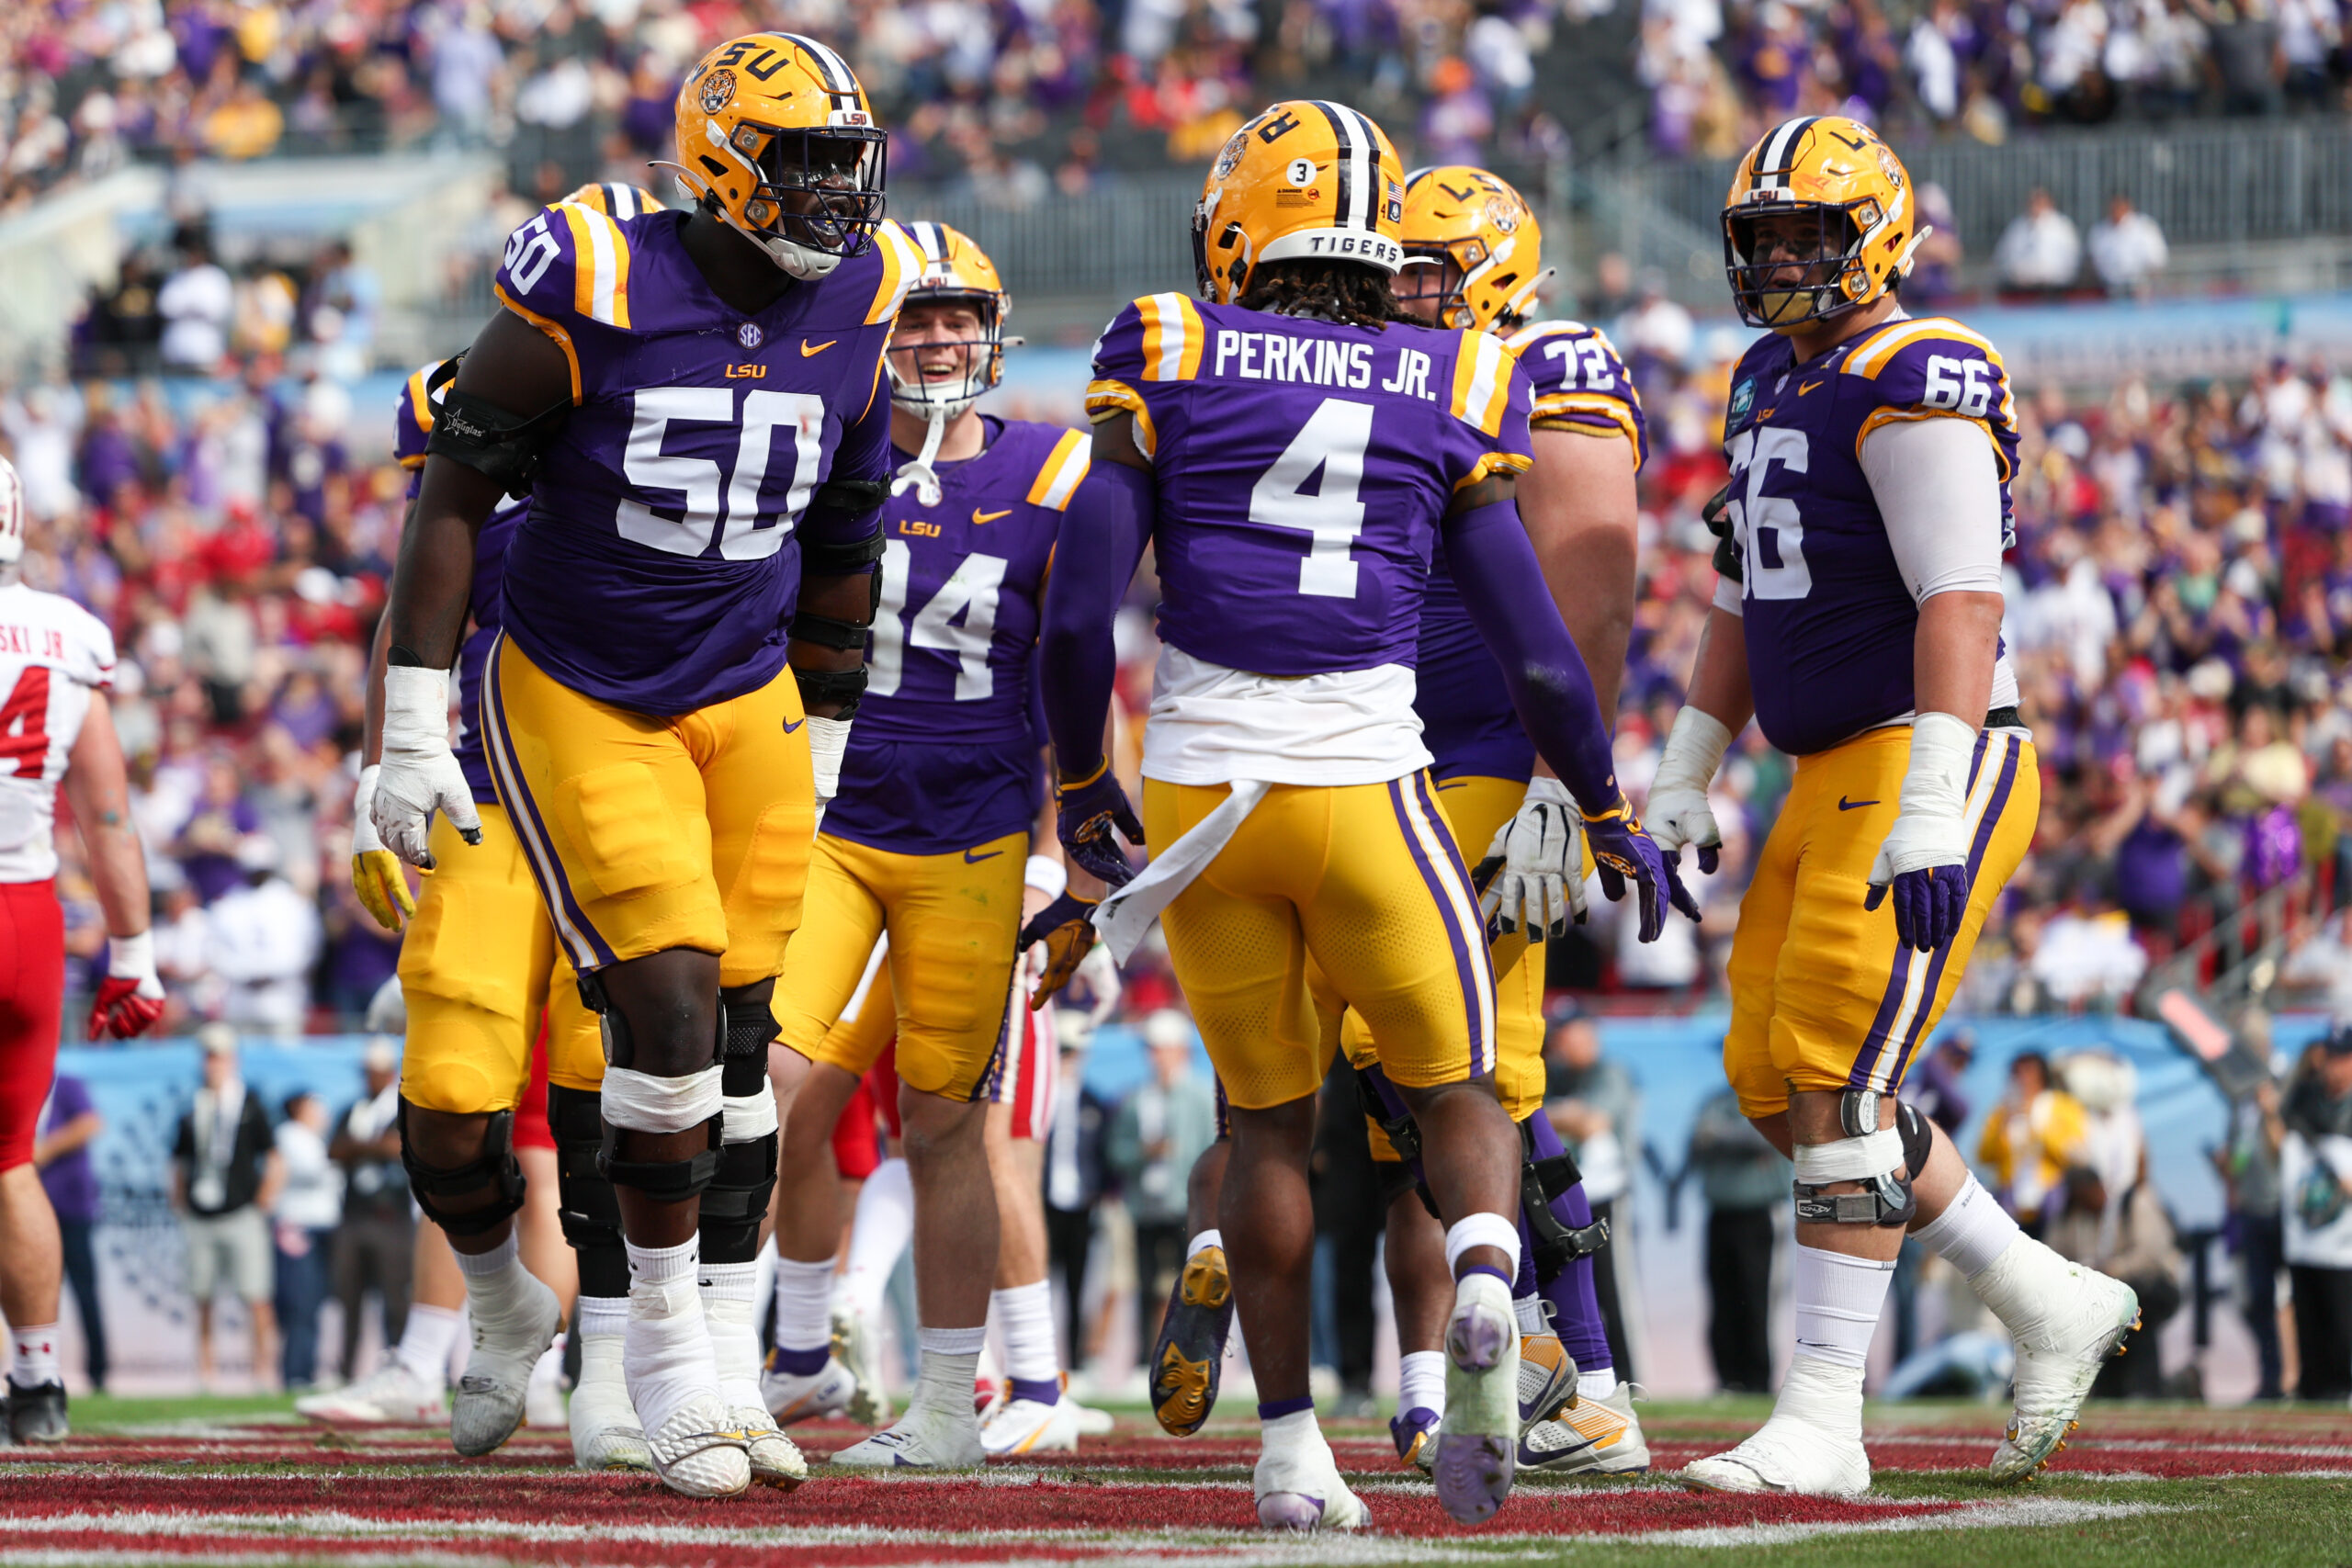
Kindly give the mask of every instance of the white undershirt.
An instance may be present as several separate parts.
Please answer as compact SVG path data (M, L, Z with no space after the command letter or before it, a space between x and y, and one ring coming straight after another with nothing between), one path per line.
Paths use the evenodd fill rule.
M1297 677L1278 677L1231 670L1163 644L1155 675L1154 695L1145 733L1142 772L1148 778L1183 784L1214 785L1247 780L1280 784L1334 786L1385 783L1428 766L1433 759L1422 740L1414 670L1399 665Z

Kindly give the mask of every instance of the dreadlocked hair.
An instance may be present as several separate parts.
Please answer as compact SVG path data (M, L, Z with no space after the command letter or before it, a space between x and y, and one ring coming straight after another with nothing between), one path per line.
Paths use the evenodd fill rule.
M1342 261L1283 260L1261 264L1251 270L1244 295L1237 301L1241 308L1286 314L1319 317L1346 324L1381 328L1389 321L1404 319L1387 274L1361 263Z

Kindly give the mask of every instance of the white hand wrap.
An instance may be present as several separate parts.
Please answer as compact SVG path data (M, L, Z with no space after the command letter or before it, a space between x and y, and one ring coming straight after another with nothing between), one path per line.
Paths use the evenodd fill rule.
M353 854L357 855L383 852L386 847L372 818L373 803L381 764L369 764L361 770L356 789L353 811Z
M1504 858L1481 897L1482 916L1490 922L1500 921L1504 930L1523 930L1531 942L1565 935L1570 918L1581 921L1587 909L1582 874L1581 813L1563 782L1541 774L1531 778L1522 805L1489 842L1486 855Z
M428 847L429 819L436 809L459 830L478 839L481 825L467 782L448 739L448 672L396 665L386 670L382 748L370 813L383 844L407 863L428 869L434 864Z
M154 963L153 935L151 930L130 936L108 936L108 978L139 981L141 994L163 995Z
M1904 873L1967 862L1966 789L1969 770L1979 733L1953 715L1933 710L1920 713L1913 722L1910 758L1901 792L1898 816L1874 860L1868 880L1873 886L1887 886Z
M1672 857L1687 844L1709 849L1720 845L1721 834L1709 803L1709 788L1734 738L1732 731L1713 716L1687 702L1680 709L1669 733L1662 758L1648 791L1643 820L1661 852Z
M815 782L815 797L820 807L831 802L838 791L841 773L853 720L810 716L806 720Z

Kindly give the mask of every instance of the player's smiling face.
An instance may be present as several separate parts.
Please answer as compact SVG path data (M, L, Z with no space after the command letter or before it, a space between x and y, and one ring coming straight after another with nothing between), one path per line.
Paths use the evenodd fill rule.
M979 356L987 352L979 310L967 302L912 302L902 310L893 333L890 350L893 369L902 386L920 386L953 389L983 367Z

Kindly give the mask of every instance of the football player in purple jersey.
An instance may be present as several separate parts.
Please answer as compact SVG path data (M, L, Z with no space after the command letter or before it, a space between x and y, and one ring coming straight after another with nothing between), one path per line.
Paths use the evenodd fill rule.
M479 530L504 493L530 495L505 556L502 629L481 691L486 755L564 955L578 974L577 1008L550 1003L550 1118L567 1168L584 1156L612 1193L566 1182L566 1210L623 1235L626 1276L582 1282L597 1300L628 1296L623 1375L659 1476L691 1496L799 1483L806 1464L761 1404L752 1301L757 1247L777 1167L775 1106L765 1075L774 984L797 924L818 804L831 792L859 693L889 464L882 352L912 264L902 240L882 228L885 139L852 72L831 49L799 35L756 33L714 49L687 76L677 99L677 175L694 208L619 217L577 203L548 209L511 235L496 282L503 307L463 357L440 408L392 589L383 750L372 815L390 850L430 867L425 826L437 810L469 840L481 837L469 788L447 739L447 671L460 639ZM411 1156L449 1214L513 1208L520 1194L497 1122L407 1107ZM458 1252L493 1260L509 1246L466 1237Z
M1907 1066L1953 993L1987 913L2031 841L2038 807L2038 767L1999 633L2016 430L2008 375L1992 344L1955 321L1905 316L1898 289L1921 239L1911 183L1891 148L1857 120L1818 116L1779 124L1739 163L1723 215L1727 275L1742 319L1769 330L1736 367L1724 431L1731 473L1714 607L1648 801L1661 847L1696 846L1702 869L1714 865L1721 841L1706 791L1734 736L1753 715L1770 744L1798 758L1795 778L1747 892L1728 970L1734 1008L1724 1059L1744 1112L1795 1165L1795 1349L1771 1418L1743 1444L1681 1472L1691 1485L1728 1491L1845 1495L1866 1491L1871 1476L1860 1433L1865 1358L1905 1230L1957 1266L2017 1342L2016 1413L1991 1466L1996 1479L2030 1476L2057 1449L2102 1362L2139 1317L2134 1292L2029 1238L1975 1180L1946 1135L1894 1097Z
M1577 802L1598 858L1637 893L1644 937L1655 937L1668 900L1688 901L1622 797L1589 675L1548 595L1511 494L1528 457L1529 379L1497 336L1402 323L1389 285L1401 261L1402 169L1379 128L1344 105L1296 100L1270 107L1236 133L1211 168L1193 222L1202 302L1167 293L1125 308L1098 341L1090 394L1100 501L1062 543L1047 595L1042 675L1071 889L1028 928L1052 953L1048 984L1074 966L1099 925L1116 956L1158 919L1229 1103L1233 1134L1218 1225L1258 1381L1264 1443L1252 1483L1262 1525L1299 1529L1362 1528L1369 1515L1340 1477L1307 1397L1306 1296L1312 1234L1306 1161L1326 1058L1317 1004L1362 1014L1386 1077L1414 1117L1456 1292L1447 1316L1447 1406L1434 1448L1440 1501L1464 1522L1489 1517L1509 1494L1519 1432L1519 1340L1510 1288L1518 1256L1519 1145L1495 1090L1495 989L1476 896L1430 790L1411 672L1431 547L1440 536L1474 619L1491 635L1522 718ZM1158 554L1162 649L1144 749L1151 868L1133 874L1114 834L1144 837L1102 747L1115 660L1111 620L1146 544Z
M777 993L774 1078L786 1112L777 1228L776 1347L763 1384L770 1410L785 1423L844 1409L851 1398L851 1372L830 1355L828 1299L842 1224L831 1140L836 1121L895 1030L899 1106L913 1195L922 1366L911 1404L894 1427L834 1456L835 1464L938 1469L978 1465L985 1453L1075 1448L1077 1411L1059 1388L1041 1256L1029 1292L1004 1309L1036 1308L1005 1325L1011 1350L1048 1347L1044 1367L1016 1353L1014 1396L982 1432L973 1411L975 1374L999 1267L1000 1209L984 1134L1011 999L1025 886L1045 879L1046 898L1059 892L1060 866L1030 853L1043 798L1033 672L1044 588L1058 538L1089 472L1089 437L1062 426L983 415L976 404L1001 379L1007 297L992 263L966 235L934 222L903 226L918 261L888 354L894 478L860 722L815 847L804 928L792 943Z

